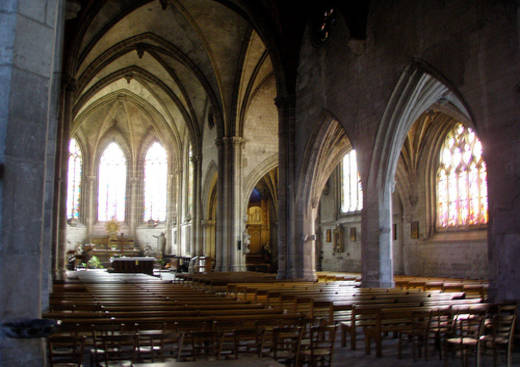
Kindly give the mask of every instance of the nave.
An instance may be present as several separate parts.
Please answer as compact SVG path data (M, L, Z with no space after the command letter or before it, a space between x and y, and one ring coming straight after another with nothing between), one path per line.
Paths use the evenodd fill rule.
M207 363L211 366L234 366L236 358L252 366L277 366L273 360L288 366L344 366L350 364L357 366L381 365L388 366L435 366L458 365L462 362L472 366L480 358L479 366L493 366L493 344L511 337L516 316L515 306L489 303L487 299L487 282L461 279L405 277L395 279L398 287L392 289L360 288L359 274L321 272L316 282L276 281L271 274L248 272L181 274L170 280L142 274L121 274L102 271L69 272L66 281L54 284L49 310L43 317L59 320L59 325L48 339L50 364L58 366L60 359L71 357L86 366L123 365L146 366L191 366L190 361ZM520 352L507 353L510 345L498 345L498 366L513 366L520 361ZM463 348L456 340L459 332L467 332L478 321L479 328L475 335L479 347L470 343ZM78 346L77 355L66 356L62 351L71 351Z

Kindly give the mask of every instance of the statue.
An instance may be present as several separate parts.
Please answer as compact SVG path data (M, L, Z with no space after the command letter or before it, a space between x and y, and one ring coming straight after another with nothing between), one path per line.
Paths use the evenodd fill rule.
M250 251L249 247L250 243L250 234L248 233L247 224L242 235L243 251L247 255Z
M154 238L157 238L157 251L160 251L161 257L164 257L165 255L166 241L165 234L166 233L162 232L158 235L153 235Z

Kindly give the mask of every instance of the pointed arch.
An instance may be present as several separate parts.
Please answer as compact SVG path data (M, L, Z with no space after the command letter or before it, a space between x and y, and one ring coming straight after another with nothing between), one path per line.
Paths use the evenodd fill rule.
M103 151L100 158L98 184L98 221L107 221L113 218L118 221L125 221L126 199L126 190L128 161L121 147L115 142L110 142Z
M248 201L249 203L249 197L255 186L264 176L274 168L278 167L278 154L276 153L267 158L262 162L245 178L244 183L242 195L242 208L245 208L245 211L247 211Z
M216 219L212 217L211 198L217 181L218 169L216 163L212 160L209 164L206 172L202 188L202 197L203 217L205 220Z
M330 175L344 156L352 147L349 139L341 124L325 109L322 113L321 123L308 141L304 153L304 159L305 165L301 167L298 178L300 183L297 190L296 207L296 221L295 230L297 242L295 248L294 260L293 269L301 269L301 273L292 274L294 278L315 279L315 241L316 237L315 230L315 222L321 193Z
M400 154L410 128L420 115L436 104L445 105L463 115L467 120L471 120L471 116L465 102L452 84L430 66L419 60L416 60L405 68L392 92L391 96L379 125L370 159L362 216L362 269L363 287L393 287L392 230L392 196L395 186L395 177Z
M67 220L79 220L81 212L82 188L82 177L84 170L84 162L82 148L78 140L74 137L72 137L69 142L68 167L67 190L66 212Z

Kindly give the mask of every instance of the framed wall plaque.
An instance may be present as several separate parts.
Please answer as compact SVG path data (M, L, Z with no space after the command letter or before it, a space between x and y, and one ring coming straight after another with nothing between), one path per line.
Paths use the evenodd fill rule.
M353 242L357 241L357 231L356 227L351 227L350 230L350 241L354 241Z
M418 239L419 237L419 222L417 221L413 221L415 222L411 222L410 231L410 237L413 239Z

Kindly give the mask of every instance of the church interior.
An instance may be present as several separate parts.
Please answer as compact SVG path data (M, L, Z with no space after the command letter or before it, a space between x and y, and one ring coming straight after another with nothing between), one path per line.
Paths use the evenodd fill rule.
M337 330L335 367L345 337L376 341L376 354L380 354L380 334L372 324L363 331L351 327L360 301L385 295L380 303L416 302L406 298L385 298L393 290L437 300L435 312L448 304L451 312L464 299L491 320L501 317L500 310L514 311L520 301L520 126L520 3L515 0L357 0L353 1L213 0L5 0L0 5L0 113L4 122L0 126L0 323L5 330L16 321L68 317L68 323L93 323L93 312L107 312L116 295L195 298L195 288L219 297L220 309L229 298L249 304L235 314L252 313L250 321L266 320L277 304L267 296L262 311L247 311L266 294L279 294L292 283L302 300L314 297L308 287L331 297L314 299L316 316L324 303ZM0 366L52 366L52 353L43 337L14 337L7 331L0 332ZM108 304L93 309L74 303L81 290ZM375 362L341 351L358 366ZM147 313L174 312L150 305ZM349 292L349 301L333 297L342 291ZM313 365L302 350L300 365ZM172 274L174 281L164 281L158 274ZM417 334L399 328L411 341ZM432 315L433 305L418 301ZM135 282L128 280L121 273L134 273ZM511 341L506 344L506 360L511 354ZM78 312L73 320L62 312Z

